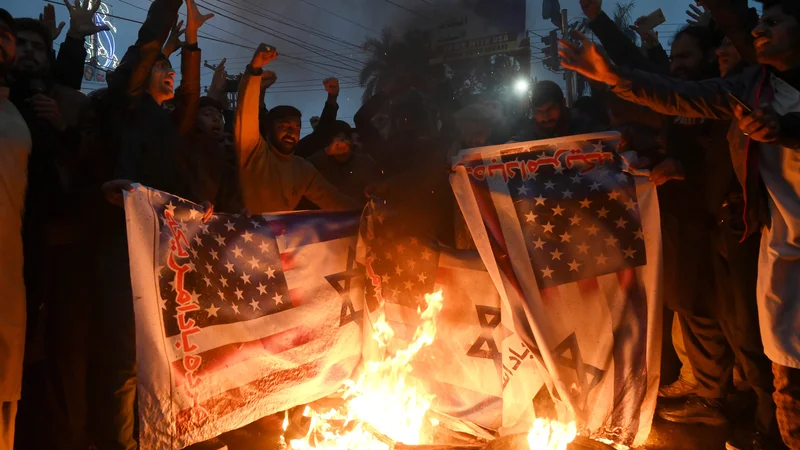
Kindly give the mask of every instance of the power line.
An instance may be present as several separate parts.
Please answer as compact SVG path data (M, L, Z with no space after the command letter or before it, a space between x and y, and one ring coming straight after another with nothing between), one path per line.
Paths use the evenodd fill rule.
M381 33L374 30L364 26L361 24L353 21L349 19L334 12L330 11L307 0L299 0L313 7L336 17L347 22L378 35Z
M424 15L418 12L408 8L395 2L391 0L383 0L386 2L399 8L423 18L430 21L432 20L431 18Z

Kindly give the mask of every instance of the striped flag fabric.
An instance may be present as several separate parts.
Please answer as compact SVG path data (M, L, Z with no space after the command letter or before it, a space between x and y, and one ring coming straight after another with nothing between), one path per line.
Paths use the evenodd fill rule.
M354 263L359 214L308 212L270 216L215 215L204 224L202 207L166 193L139 186L125 200L136 324L141 449L178 449L240 427L264 416L331 395L351 376L361 360L361 327L354 317L349 291L353 278L364 273Z
M544 415L537 405L551 403L560 421L576 420L580 434L630 446L643 444L649 432L656 401L661 343L661 303L659 287L661 268L660 221L655 187L646 179L636 178L622 171L616 153L619 137L617 133L602 133L467 150L455 157L451 183L463 215L501 299L500 327L509 330L501 345L503 404L501 435L527 431L533 418ZM537 375L534 382L529 381L531 370Z

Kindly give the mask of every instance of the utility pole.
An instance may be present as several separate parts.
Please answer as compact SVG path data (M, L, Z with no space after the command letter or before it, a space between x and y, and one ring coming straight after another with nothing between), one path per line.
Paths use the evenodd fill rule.
M567 106L571 107L575 98L574 72L565 69L564 75L566 84L566 96ZM568 9L561 9L562 29L562 36L564 40L568 40L569 36Z

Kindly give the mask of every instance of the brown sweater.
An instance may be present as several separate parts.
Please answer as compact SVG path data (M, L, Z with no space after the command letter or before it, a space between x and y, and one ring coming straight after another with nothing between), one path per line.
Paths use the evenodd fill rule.
M255 214L294 210L304 196L324 210L357 210L362 208L358 202L340 192L323 177L311 163L294 155L284 155L263 139L259 131L260 75L252 75L248 69L241 80L235 129L235 137L239 169L239 179L244 206Z

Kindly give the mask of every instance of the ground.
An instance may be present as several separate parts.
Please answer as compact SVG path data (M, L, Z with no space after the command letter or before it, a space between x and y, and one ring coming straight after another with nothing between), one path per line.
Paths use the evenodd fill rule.
M653 427L647 442L643 449L650 450L724 450L728 431L726 427L714 427L698 425L681 425L668 422L656 417L653 423Z

